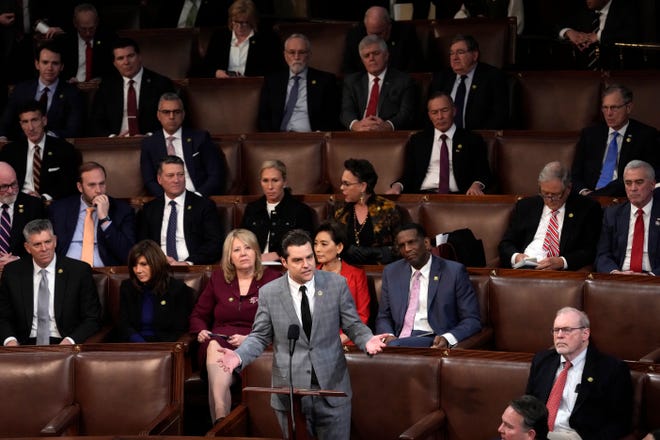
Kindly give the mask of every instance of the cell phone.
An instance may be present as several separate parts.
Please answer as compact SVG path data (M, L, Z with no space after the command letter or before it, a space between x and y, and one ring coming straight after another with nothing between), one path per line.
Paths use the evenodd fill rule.
M216 333L211 333L210 331L209 336L214 337L219 337L224 339L228 339L229 337L228 335Z

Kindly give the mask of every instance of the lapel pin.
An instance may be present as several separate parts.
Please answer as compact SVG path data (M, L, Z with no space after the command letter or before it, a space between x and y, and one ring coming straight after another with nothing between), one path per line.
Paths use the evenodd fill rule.
M655 223L656 226L660 226L660 218L656 218Z
M52 156L52 151L48 151L47 155L50 156Z
M474 90L475 89L477 89L477 85L476 84L472 84L471 88Z
M457 151L460 151L462 148L462 144L458 144L457 147Z
M574 214L573 213L569 213L568 216L569 218L573 218L574 216Z
M163 300L159 303L163 306L167 304L166 300Z
M312 80L311 82L314 86L316 84L316 80Z
M190 206L189 204L187 207L187 210L191 210L192 208L191 204Z
M438 275L434 275L433 280L435 281L439 281L439 277Z
M258 302L258 297L254 296L256 297L251 297L249 300L250 304L254 304Z
M323 295L323 291L322 290L318 290L320 291L317 291L317 296L319 296L319 297Z
M58 274L62 274L63 273L63 269L61 268L59 268L57 272Z
M191 138L187 138L186 140L187 142L191 142Z
M593 377L589 377L588 376L587 381L591 383L594 382L594 378Z
M631 137L630 135L626 137L626 142L629 143L631 142Z
M229 299L229 302L233 302L234 300L233 296L232 298L231 296Z
M60 99L63 99L64 97L63 93L62 95L61 93L59 96Z
M18 208L19 213L23 213L24 211L24 207L21 203L20 205L19 203Z

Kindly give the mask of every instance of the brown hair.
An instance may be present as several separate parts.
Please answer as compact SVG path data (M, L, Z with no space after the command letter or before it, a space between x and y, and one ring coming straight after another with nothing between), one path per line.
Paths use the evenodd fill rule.
M160 247L156 242L147 239L139 242L134 245L129 252L128 261L129 276L134 285L138 288L142 286L134 272L133 268L137 265L137 261L140 257L144 257L151 270L151 277L148 284L153 290L156 295L160 295L164 294L169 284L170 278L170 268L165 255Z
M258 22L258 14L257 9L255 3L251 0L237 0L228 8L228 25L229 29L233 29L233 21L236 16L241 15L246 15L247 19L245 20L248 21L255 33L257 32Z

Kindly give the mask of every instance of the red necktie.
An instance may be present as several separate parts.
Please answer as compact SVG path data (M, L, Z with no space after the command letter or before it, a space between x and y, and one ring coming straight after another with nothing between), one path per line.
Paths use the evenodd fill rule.
M553 210L551 215L543 245L543 249L548 257L554 257L559 256L559 246L558 215L558 210Z
M33 161L33 183L35 193L40 193L40 178L41 162L42 164L40 153L40 148L39 144L34 146Z
M135 135L139 133L137 117L137 101L135 89L133 85L135 82L133 79L129 80L129 85L127 93L127 114L129 134L131 136Z
M373 80L373 85L371 89L371 93L369 97L368 103L365 115L365 117L372 116L376 116L378 111L379 87L379 78L375 77Z
M563 391L567 380L568 370L573 366L569 360L565 361L563 369L557 378L553 386L547 401L546 406L548 410L548 427L550 431L554 430L555 421L562 397Z
M85 57L85 81L90 81L92 78L92 73L93 53L92 42L86 40Z
M642 209L638 209L634 229L630 263L630 271L642 273L642 261L644 242L644 224L643 215L644 213Z
M442 134L440 137L441 141L440 156L440 167L439 171L440 173L439 180L438 193L443 194L449 193L449 160L448 147L446 141L448 135Z

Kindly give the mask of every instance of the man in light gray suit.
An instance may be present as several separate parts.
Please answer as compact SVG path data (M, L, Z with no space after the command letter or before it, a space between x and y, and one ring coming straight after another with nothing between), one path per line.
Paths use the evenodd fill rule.
M379 353L385 345L383 341L386 335L373 335L369 328L362 323L358 315L351 295L344 278L332 273L315 270L315 260L310 236L303 230L294 230L286 234L282 243L282 263L288 271L286 275L263 286L259 293L259 305L251 333L236 351L220 349L219 367L229 374L237 368L246 366L259 356L269 344L273 344L272 386L277 387L288 387L289 344L288 335L289 325L303 325L292 362L293 387L298 388L311 388L344 391L348 397L317 397L307 396L302 399L302 408L307 420L307 428L311 435L320 439L350 439L351 387L339 333L341 328L359 348L371 354ZM285 438L289 438L287 426L288 396L272 394L271 401Z

